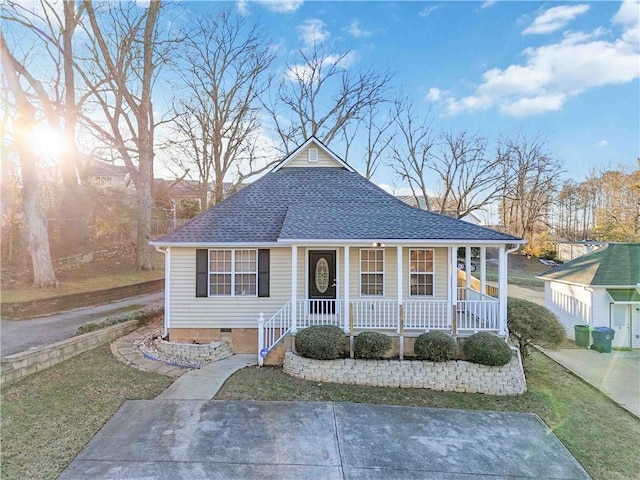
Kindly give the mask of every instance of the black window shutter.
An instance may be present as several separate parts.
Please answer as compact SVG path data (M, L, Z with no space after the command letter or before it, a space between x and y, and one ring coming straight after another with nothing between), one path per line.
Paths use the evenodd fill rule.
M258 249L258 297L270 297L270 249Z
M208 249L196 249L196 297L208 297L208 265L209 261L208 256Z

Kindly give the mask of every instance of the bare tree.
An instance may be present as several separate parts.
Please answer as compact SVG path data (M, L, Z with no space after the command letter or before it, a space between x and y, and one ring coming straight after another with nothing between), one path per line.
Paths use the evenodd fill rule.
M502 173L504 160L502 157L490 158L486 155L486 139L478 135L472 135L464 131L457 134L450 132L442 132L441 139L443 144L440 152L435 154L433 161L427 165L438 177L442 191L439 201L439 213L448 213L460 218L473 212L487 207L502 196L504 182L509 182Z
M85 49L84 69L79 72L107 122L106 126L91 115L83 115L84 121L90 126L100 139L116 148L128 169L136 190L138 221L136 266L142 270L152 270L151 249L148 243L151 231L151 215L153 206L154 154L154 134L156 125L152 103L153 82L164 59L158 34L158 21L161 8L161 1L153 1L144 9L133 3L106 3L97 5L87 0L83 2L88 22L87 31L90 40Z
M508 167L509 181L505 183L505 187L501 205L504 226L509 233L531 240L537 226L546 224L554 198L555 193L559 185L559 177L562 171L561 164L548 153L544 138L538 135L530 139L524 133L515 138L509 139L503 139L498 148L497 157L503 161Z
M41 83L33 77L29 71L11 54L3 36L0 32L0 54L7 85L17 103L17 118L15 123L16 133L15 137L20 161L20 169L22 181L22 204L25 221L27 241L27 248L31 257L33 272L33 284L34 288L53 287L58 285L51 258L49 239L46 220L43 210L38 178L38 169L36 156L33 149L32 138L29 134L35 126L37 121L37 108L32 102L31 98L35 97L41 108L41 112L47 118L55 119L55 113L50 110L51 104ZM21 77L28 86L29 92L21 82Z
M77 244L87 236L87 219L78 178L80 164L78 150L76 144L76 128L79 110L85 98L76 99L76 94L73 41L73 36L84 8L72 1L62 2L62 12L55 3L44 0L40 0L28 8L20 3L10 1L2 13L2 18L34 34L42 43L33 43L32 48L45 52L51 67L46 69L47 77L42 79L42 83L47 85L47 95L43 99L49 103L49 124L56 130L64 130L65 150L60 154L59 162L63 188L61 202L58 212L67 222L67 228L62 229L64 233L64 240L67 245Z
M215 17L209 17L197 20L195 27L183 45L184 59L178 63L178 74L186 88L183 95L176 101L174 126L179 138L173 144L182 148L182 153L178 161L182 171L193 171L198 182L202 207L209 205L208 191L213 187L212 203L219 203L225 197L223 182L231 173L235 173L236 184L268 167L270 162L257 167L254 143L261 126L258 109L259 105L258 98L267 87L266 74L276 54L256 25L248 26L244 20L226 9Z
M356 128L359 120L374 106L384 101L391 77L389 73L377 71L371 68L355 72L350 71L354 55L350 52L340 54L329 50L322 44L315 43L310 47L301 47L298 52L298 58L286 66L283 77L275 85L273 98L263 99L263 104L273 124L282 145L283 153L287 154L309 137L316 136L319 140L328 145L342 136L349 137L349 129Z
M433 152L434 142L432 136L431 126L428 114L422 117L417 114L415 107L407 100L397 100L394 105L394 123L396 129L394 139L390 145L390 166L400 179L408 184L417 206L421 206L423 198L425 210L431 210L431 202L427 187L429 167L433 161Z

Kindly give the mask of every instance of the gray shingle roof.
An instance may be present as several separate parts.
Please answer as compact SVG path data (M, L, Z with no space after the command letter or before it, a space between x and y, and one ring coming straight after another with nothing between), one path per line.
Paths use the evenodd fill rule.
M313 167L309 168L288 167L266 175L177 229L155 240L154 244L194 243L274 242L278 240L306 239L347 240L353 239L382 240L386 239L437 240L481 240L502 242L519 241L516 237L412 207L384 191L357 173L341 168Z

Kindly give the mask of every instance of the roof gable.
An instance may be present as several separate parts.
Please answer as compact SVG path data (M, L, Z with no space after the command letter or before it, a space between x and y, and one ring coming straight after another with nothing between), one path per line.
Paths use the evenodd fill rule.
M342 160L325 145L316 138L312 136L272 169L273 173L283 168L292 167L339 167L344 168L351 172L355 172L355 170ZM318 158L316 162L309 162L308 159L309 150L314 148L318 150Z
M612 243L607 246L603 247L588 254L577 258L539 276L544 279L594 286L634 286L640 284L640 243Z

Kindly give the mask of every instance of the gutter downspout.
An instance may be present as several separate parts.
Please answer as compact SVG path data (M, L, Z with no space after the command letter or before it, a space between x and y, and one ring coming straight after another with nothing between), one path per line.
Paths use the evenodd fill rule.
M164 306L164 320L162 338L167 338L170 322L170 248L168 247L154 246L156 251L164 254L165 262L165 283Z
M518 244L513 244L513 247L505 250L505 272L508 277L508 255L515 252L520 248ZM507 313L507 307L506 303L504 307L504 311L505 331L506 335L505 339L508 340L510 336L510 333L508 328ZM508 279L509 278L505 278L505 284L508 284ZM506 294L504 298L509 298ZM506 248L508 244L504 246Z

